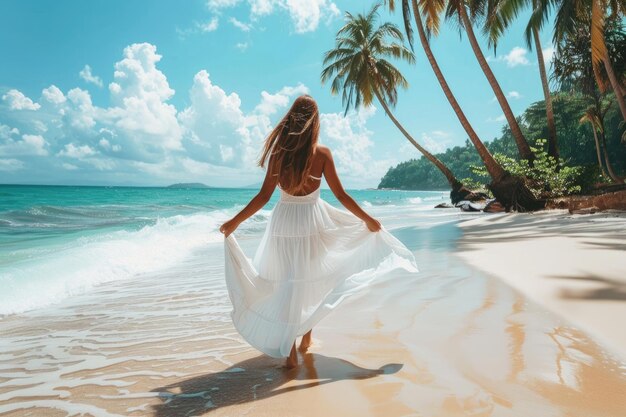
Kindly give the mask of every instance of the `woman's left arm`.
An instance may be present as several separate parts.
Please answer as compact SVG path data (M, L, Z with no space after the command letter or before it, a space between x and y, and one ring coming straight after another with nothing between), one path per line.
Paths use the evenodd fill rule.
M241 223L250 217L263 207L268 202L271 197L278 182L278 176L271 175L268 168L262 187L255 197L235 216L230 220L224 223L219 229L226 237L232 233Z

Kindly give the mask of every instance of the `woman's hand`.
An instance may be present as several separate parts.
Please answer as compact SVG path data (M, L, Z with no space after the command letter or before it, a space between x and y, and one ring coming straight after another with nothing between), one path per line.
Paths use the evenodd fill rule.
M379 221L371 217L365 222L368 229L372 232L378 232L381 228L382 227L380 222Z
M238 226L238 224L232 219L223 224L219 229L227 238Z

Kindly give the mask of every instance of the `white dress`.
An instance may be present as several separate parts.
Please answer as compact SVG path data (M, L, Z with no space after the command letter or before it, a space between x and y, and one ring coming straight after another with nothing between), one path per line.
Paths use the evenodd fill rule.
M233 309L230 315L237 330L249 344L267 355L278 358L288 356L296 337L307 332L346 297L360 290L378 276L397 268L418 272L414 256L402 243L383 228L377 232L370 232L364 222L349 212L335 208L320 198L320 188L306 196L293 196L280 189L280 198L273 210L266 229L253 261L246 257L232 233L225 240L225 278Z

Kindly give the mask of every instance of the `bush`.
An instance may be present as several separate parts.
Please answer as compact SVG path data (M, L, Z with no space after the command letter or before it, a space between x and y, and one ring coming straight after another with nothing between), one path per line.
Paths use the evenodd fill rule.
M468 177L461 180L461 183L468 189L474 192L480 192L485 194L492 198L494 196L491 192L486 186L485 184L470 177Z
M518 160L499 153L493 154L496 161L501 164L503 168L511 174L525 178L528 187L532 191L536 198L553 198L582 192L582 188L580 182L585 174L589 175L583 167L579 166L570 167L556 161L554 157L547 154L546 147L547 141L539 138L531 148L536 157L532 167L527 160ZM484 166L472 166L471 168L474 173L485 178L489 178L489 174Z

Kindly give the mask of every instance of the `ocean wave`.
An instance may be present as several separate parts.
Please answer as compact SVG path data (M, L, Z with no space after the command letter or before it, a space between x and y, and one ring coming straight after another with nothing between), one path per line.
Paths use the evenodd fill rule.
M445 201L449 200L449 194L447 193L435 196L423 197L423 201Z
M65 243L43 254L33 252L33 256L11 265L0 272L0 315L14 314L55 303L69 296L84 293L94 286L109 281L130 278L139 274L161 270L179 263L196 251L212 243L221 242L223 238L218 229L221 224L232 216L234 209L187 215L178 215L157 219L156 223L134 231L123 230L81 237ZM258 218L242 229L253 227L267 220L268 213L259 213Z

